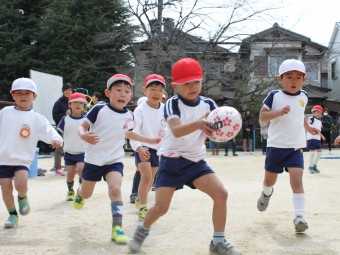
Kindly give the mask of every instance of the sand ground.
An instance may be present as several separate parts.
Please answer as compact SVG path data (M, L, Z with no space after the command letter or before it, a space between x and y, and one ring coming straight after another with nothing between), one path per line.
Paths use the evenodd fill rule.
M258 151L251 155L240 153L238 157L212 156L208 152L207 161L224 183L229 192L228 207L228 217L226 233L228 239L246 255L279 255L284 254L315 255L331 255L340 254L340 202L340 176L339 159L321 159L319 163L320 174L311 175L306 171L304 177L304 183L306 195L306 212L305 217L309 224L309 228L305 234L295 234L293 226L293 209L288 174L282 174L279 178L267 212L257 212L256 203L262 187L264 156ZM111 228L110 202L107 193L106 182L98 182L92 198L86 200L82 210L74 210L72 202L65 202L66 192L65 177L56 176L48 171L46 176L29 179L29 196L31 207L30 214L20 218L20 225L13 229L0 228L0 254L4 255L35 254L40 255L83 254L130 254L126 245L117 245L110 240ZM212 234L211 211L212 203L209 197L196 190L186 188L176 192L169 213L154 224L140 254L158 255L179 254L184 255L209 254L209 244ZM125 173L122 189L124 201L124 229L128 236L132 235L138 222L135 206L129 203L129 198L133 175L135 170L133 157L128 153L125 160ZM49 170L53 164L53 158L38 159L38 167ZM0 208L0 221L4 222L8 215L3 203ZM151 204L154 200L154 192L151 192L149 198ZM306 168L309 158L308 151L305 155ZM333 153L340 156L340 150Z

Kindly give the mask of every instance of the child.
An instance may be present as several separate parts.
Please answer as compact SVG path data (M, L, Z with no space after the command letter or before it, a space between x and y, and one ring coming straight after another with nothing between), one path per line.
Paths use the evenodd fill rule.
M147 97L147 101L136 108L134 112L134 116L136 124L134 131L148 137L153 137L160 136L165 129L164 110L164 105L161 101L163 96L166 83L163 76L155 74L151 74L145 78L143 90L144 93ZM139 219L144 219L147 209L147 199L148 193L152 184L159 165L159 160L157 153L158 145L154 145L146 143L143 143L131 140L130 144L135 153L136 164L141 175L140 183L138 189L138 199L136 204L138 211Z
M214 228L214 232L213 239L210 244L210 252L213 254L242 254L238 250L231 245L225 238L224 232L226 221L226 207L227 193L222 183L204 160L206 152L205 141L207 137L212 134L211 123L206 120L208 113L217 107L214 101L206 97L199 96L202 88L202 70L200 64L195 60L191 58L184 58L175 63L172 69L172 81L171 86L177 91L178 95L167 100L164 112L165 118L168 124L165 131L165 136L162 140L161 147L158 152L161 157L161 159L156 181L156 196L155 204L148 210L144 220L136 229L132 239L128 243L129 249L134 252L139 251L143 243L149 232L151 225L155 222L168 211L173 194L178 189L182 189L185 184L192 188L196 188L210 196L214 202L212 215Z
M5 228L12 228L18 226L18 214L15 206L13 192L13 183L18 193L19 213L26 216L30 211L30 207L27 196L28 187L27 186L29 169L31 162L34 157L37 143L40 140L46 143L52 144L54 148L61 148L63 139L50 124L46 118L38 113L31 109L31 104L37 98L36 89L36 85L30 78L19 78L14 81L12 85L11 93L16 105L3 108L0 112L0 184L2 192L2 196L7 209L10 215L4 225Z
M88 143L85 152L85 163L82 176L82 184L78 189L77 193L74 200L74 208L81 209L84 204L84 199L91 197L96 183L103 178L107 183L109 191L109 197L111 201L112 221L112 232L111 239L118 244L124 244L128 241L127 237L122 229L123 205L121 194L121 189L123 170L123 159L125 154L124 150L125 138L136 140L152 144L160 142L159 138L150 139L132 131L134 125L133 114L125 107L131 99L132 95L132 88L133 84L131 78L122 74L116 74L107 81L107 89L105 89L105 95L110 99L110 103L106 104L97 104L89 111L84 121L78 131L81 138Z
M265 174L263 184L263 191L258 201L257 205L258 211L265 211L268 205L271 196L273 192L273 187L276 182L279 173L282 173L284 168L290 174L290 182L293 193L293 201L295 216L293 223L294 223L296 233L303 232L309 227L304 218L305 198L302 179L304 163L303 160L303 152L302 148L306 148L306 139L305 130L314 134L320 133L317 129L309 126L304 116L305 107L308 101L307 94L301 89L306 77L305 66L300 60L290 59L285 61L280 65L278 80L281 84L284 90L275 90L270 92L263 102L263 106L260 112L260 119L264 121L270 121L267 144L267 151L265 163Z
M78 135L78 129L84 120L84 112L85 106L87 102L86 96L81 93L77 92L72 94L69 98L69 106L71 110L70 115L65 115L58 124L57 129L63 135L64 141L64 156L65 164L67 172L67 178L66 182L68 190L67 194L66 201L73 201L75 192L73 188L76 169L79 175L79 181L81 184L81 179L84 163L84 155L86 144Z
M320 173L320 170L317 168L317 164L320 158L322 150L322 144L321 139L325 141L325 138L321 133L316 135L307 132L307 147L310 151L310 159L309 172L312 174L316 173ZM313 116L308 118L308 124L309 124L317 129L321 132L322 126L321 118L322 116L323 108L319 105L315 105L312 109Z

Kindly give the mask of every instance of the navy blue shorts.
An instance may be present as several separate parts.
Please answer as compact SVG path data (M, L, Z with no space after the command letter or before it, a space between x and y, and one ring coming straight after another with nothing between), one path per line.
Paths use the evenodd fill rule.
M65 165L68 166L73 166L77 164L77 163L84 162L84 153L78 154L71 154L66 152L64 153L64 157Z
M313 139L309 140L307 140L307 149L312 150L322 149L322 145L321 140Z
M159 165L159 156L157 154L157 150L150 148L149 147L150 159L144 162L149 162L151 163L151 167L158 167ZM142 162L140 159L138 152L136 152L134 153L135 157L135 163L138 167L138 164Z
M303 150L301 149L292 149L278 148L268 147L267 150L265 162L265 170L270 172L277 173L281 173L284 171L282 170L288 171L288 168L299 168L303 169L304 167Z
M186 185L195 190L194 184L193 186L193 181L200 177L214 172L207 164L204 160L198 162L194 162L189 160L182 157L176 158L172 158L161 156L161 158L156 180L155 187L174 187L177 189L182 189L184 185Z
M16 171L21 170L27 170L29 173L29 168L25 166L20 165L16 166L2 165L0 167L0 178L13 178L15 174Z
M82 174L82 178L85 180L90 181L101 181L102 177L106 181L105 177L109 172L116 171L122 174L123 177L123 170L124 166L122 162L115 163L108 165L99 166L91 164L85 162L84 167Z

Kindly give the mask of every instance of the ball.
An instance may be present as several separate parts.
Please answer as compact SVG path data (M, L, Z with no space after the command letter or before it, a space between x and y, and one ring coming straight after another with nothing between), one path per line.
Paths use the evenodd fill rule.
M225 142L230 140L238 134L242 127L242 119L241 115L235 108L228 106L225 106L214 109L207 117L207 120L211 122L214 130L213 134L209 138L216 142Z

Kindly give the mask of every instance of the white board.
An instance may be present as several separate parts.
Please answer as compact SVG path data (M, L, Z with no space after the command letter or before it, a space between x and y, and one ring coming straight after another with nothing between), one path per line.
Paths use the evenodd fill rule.
M52 117L52 109L54 104L58 98L62 96L63 77L46 73L30 70L30 77L37 85L37 99L33 103L33 109L39 113L45 116L49 121L51 125L56 125Z

